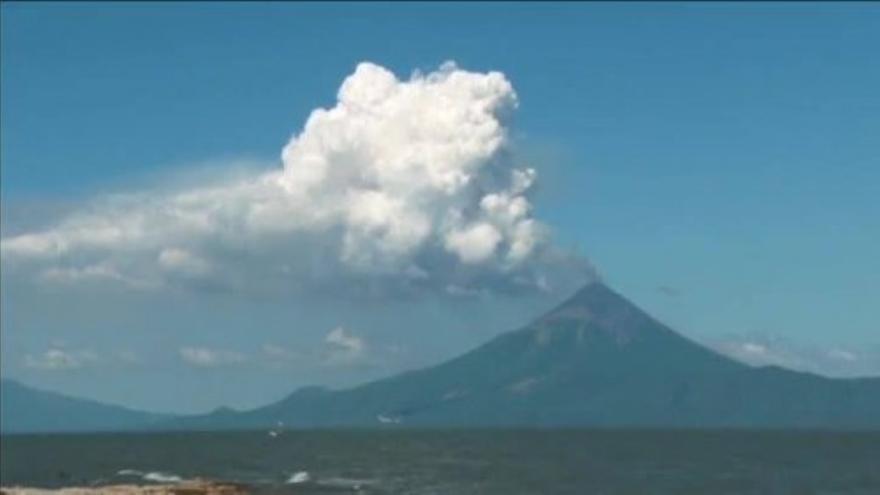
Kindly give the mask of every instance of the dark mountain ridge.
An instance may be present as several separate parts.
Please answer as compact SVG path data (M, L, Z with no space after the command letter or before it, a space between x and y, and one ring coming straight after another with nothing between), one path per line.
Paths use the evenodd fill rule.
M138 411L119 406L108 405L92 400L69 397L65 395L33 388L12 380L2 379L0 383L0 433L75 432L115 431L140 429L161 423L170 419L172 415L158 414Z

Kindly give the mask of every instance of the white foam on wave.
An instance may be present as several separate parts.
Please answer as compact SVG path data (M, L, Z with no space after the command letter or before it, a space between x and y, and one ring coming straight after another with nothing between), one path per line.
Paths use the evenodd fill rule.
M142 478L147 481L152 481L162 483L175 483L183 481L181 477L173 474L168 473L156 472L151 472L144 474Z
M142 476L145 474L142 472L137 470L129 469L124 469L117 471L116 475L123 476Z
M311 481L311 475L306 471L299 471L290 476L286 483L289 484L295 484L306 483Z

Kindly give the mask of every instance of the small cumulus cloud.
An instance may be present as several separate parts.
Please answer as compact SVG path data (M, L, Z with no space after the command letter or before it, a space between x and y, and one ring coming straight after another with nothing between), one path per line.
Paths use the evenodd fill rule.
M325 364L333 366L344 366L363 365L367 364L368 352L368 347L366 341L362 338L353 334L342 327L338 327L328 332L324 339L325 349Z
M307 294L362 295L447 293L455 286L457 295L472 293L567 290L591 277L592 270L585 259L554 246L548 228L533 216L532 191L538 176L534 168L518 162L509 138L508 119L519 103L511 82L500 72L469 72L449 63L432 72L401 79L379 65L363 62L341 83L334 106L313 110L302 129L282 148L281 166L215 181L204 179L173 190L153 190L98 198L43 230L20 232L1 239L4 268L47 283L76 284L91 282L114 283L145 290L172 287L253 292L293 291Z
M186 363L194 367L207 368L213 368L226 366L244 364L247 360L247 355L236 351L216 349L212 349L204 347L181 347L179 351L180 358Z
M310 363L307 353L302 352L302 350L295 350L288 347L272 343L266 343L261 348L261 363L271 368L282 368L296 364L301 365Z
M189 276L198 277L208 275L211 270L210 264L205 260L184 249L176 248L168 248L162 250L158 256L158 264L160 268L167 271L185 276Z
M61 285L80 285L92 282L113 282L136 288L148 288L151 284L144 280L130 278L109 263L101 262L87 265L68 267L50 267L38 274L38 280L49 283Z
M63 341L55 339L45 351L25 354L22 361L25 368L46 371L66 371L102 367L125 367L141 365L144 363L138 354L131 350L126 349L120 350L105 350L90 348L72 348Z
M859 355L853 352L841 349L835 348L828 351L828 357L832 359L851 363L860 360Z
M746 355L753 356L768 356L768 348L764 345L752 342L745 342L740 344L737 350Z
M301 368L306 369L316 367L343 369L347 368L396 369L411 357L405 347L397 343L370 342L365 336L339 324L331 329L317 342L292 346L288 344L268 343L262 345L258 354L259 359L251 360L257 364L271 368L280 369Z
M275 344L267 343L262 346L263 354L269 358L288 361L296 359L299 354L285 347Z
M880 353L869 349L846 348L841 346L829 347L796 343L780 337L766 334L747 334L745 335L731 335L705 340L704 343L721 353L752 366L777 366L829 376L841 377L876 376L880 375Z
M98 356L94 351L88 350L73 350L57 348L50 348L44 352L36 355L28 354L24 356L24 366L28 368L46 371L66 371L79 369L93 365L98 362Z

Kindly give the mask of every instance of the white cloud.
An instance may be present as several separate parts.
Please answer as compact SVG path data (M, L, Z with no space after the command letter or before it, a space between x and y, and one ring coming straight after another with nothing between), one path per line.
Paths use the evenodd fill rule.
M325 363L329 365L340 366L356 365L365 363L367 357L368 349L366 342L361 338L347 331L342 327L337 327L329 332L324 339L326 346L326 358Z
M378 65L363 62L342 84L334 107L313 110L301 132L282 148L282 168L215 183L207 182L176 191L153 191L99 198L90 207L77 210L47 230L23 233L2 239L3 265L49 282L79 283L95 279L145 289L172 286L221 288L227 290L290 290L312 293L431 291L443 293L448 286L507 291L535 290L542 281L577 278L577 284L590 275L586 262L551 246L546 228L533 217L529 193L537 175L532 168L521 166L513 159L504 120L518 105L512 84L499 72L475 73L446 64L434 72L402 80Z
M24 358L24 365L29 368L50 371L62 371L79 369L97 362L98 358L96 354L92 351L86 350L68 350L57 348L50 348L43 353L38 355L27 354Z
M745 335L730 335L723 337L705 340L705 343L717 351L747 364L755 366L764 366L773 365L801 371L806 371L829 376L849 377L858 376L873 376L880 375L880 353L866 349L854 350L838 347L827 348L816 345L799 344L776 336L764 334L749 334Z
M309 363L308 357L307 353L272 343L267 343L262 346L262 363L271 368L283 368L292 364L300 364Z
M179 351L180 356L183 361L193 366L200 367L209 368L240 364L245 362L248 358L243 354L238 352L226 350L211 349L203 347L181 347Z
M738 351L748 355L757 356L765 356L768 354L768 350L766 346L757 343L751 342L745 342L741 344L740 343Z
M117 282L129 285L135 287L143 285L136 280L130 280L113 266L107 263L97 263L95 264L86 264L81 266L67 267L50 267L41 272L39 276L40 280L51 283L75 285L90 282L97 282L104 281Z
M188 276L200 276L207 275L210 271L210 266L208 262L194 255L185 249L173 248L168 248L162 250L159 254L158 259L158 263L160 267L171 272L176 272Z
M853 352L841 349L834 348L828 351L828 357L835 360L839 360L852 363L860 360L859 355Z

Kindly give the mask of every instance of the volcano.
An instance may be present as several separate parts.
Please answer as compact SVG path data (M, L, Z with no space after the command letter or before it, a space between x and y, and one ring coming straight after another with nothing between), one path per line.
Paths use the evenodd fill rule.
M774 367L752 367L725 357L680 335L647 314L601 282L586 286L560 305L518 331L508 332L465 354L438 365L343 390L331 390L315 387L300 389L279 402L253 410L237 412L229 410L165 423L170 428L205 429L270 427L280 422L293 427L664 427L821 428L880 429L880 378L836 379Z

